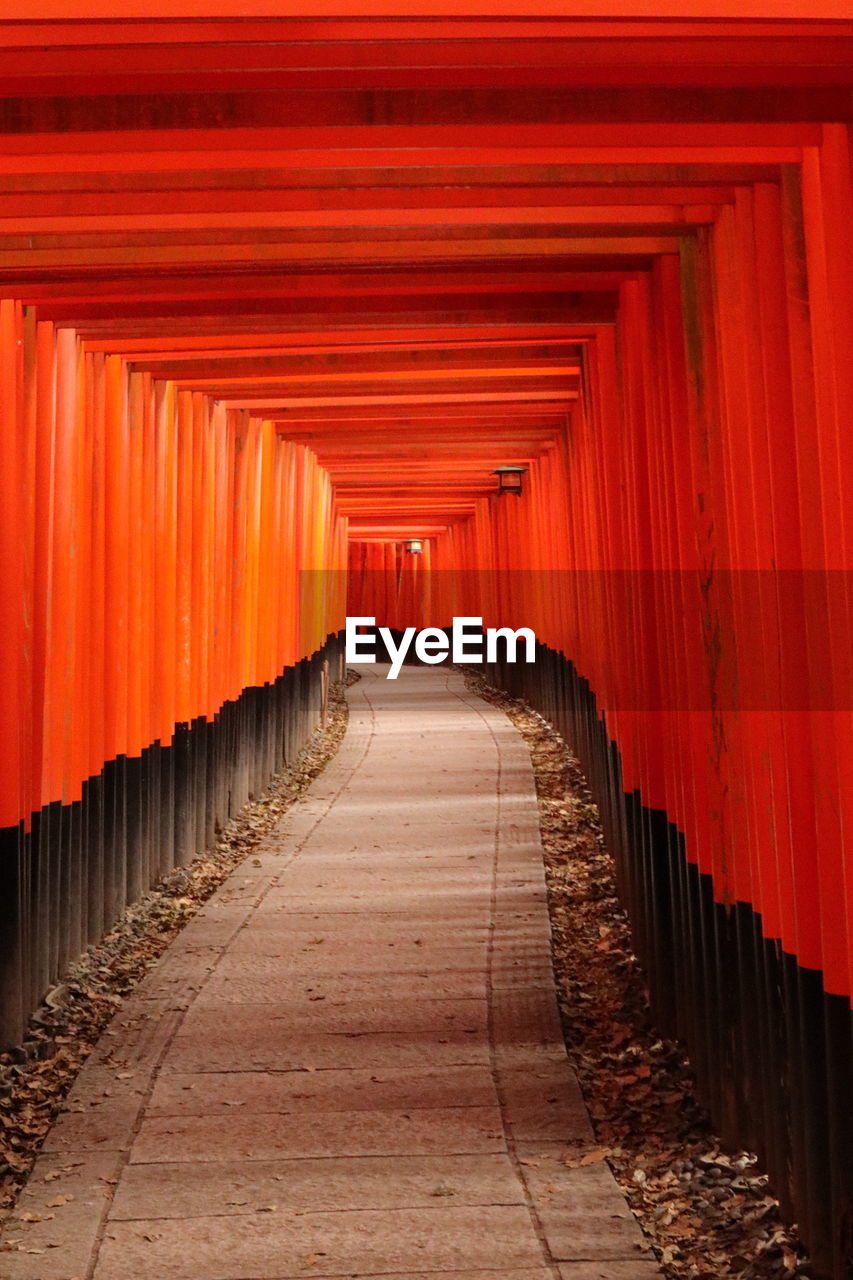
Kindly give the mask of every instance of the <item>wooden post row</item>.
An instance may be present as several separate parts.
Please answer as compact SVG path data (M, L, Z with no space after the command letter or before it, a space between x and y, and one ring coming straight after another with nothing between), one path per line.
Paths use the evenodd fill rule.
M0 665L0 707L4 736L0 793L4 919L0 956L1 1038L6 1045L21 1037L25 1018L63 966L109 925L119 910L174 864L204 849L213 831L310 733L321 664L309 660L343 627L346 520L337 514L329 476L304 446L287 441L272 424L128 368L122 357L89 351L74 331L45 322L13 300L0 303L0 413L2 417L0 556L3 661Z
M743 188L706 228L622 283L617 326L600 329L584 350L583 391L557 444L531 461L523 498L494 496L432 543L431 623L446 626L454 614L482 615L488 624L534 627L541 647L535 669L498 665L494 677L539 706L568 732L596 790L660 1021L687 1038L703 1088L726 1137L758 1149L813 1248L816 1274L847 1276L853 1185L853 1138L846 1100L851 1070L853 965L853 715L851 565L853 260L848 249L853 203L848 129L827 124L819 145L804 148L802 164L783 166L782 181ZM379 588L365 586L377 548L353 547L350 611L382 614ZM417 621L399 589L387 608L397 627Z

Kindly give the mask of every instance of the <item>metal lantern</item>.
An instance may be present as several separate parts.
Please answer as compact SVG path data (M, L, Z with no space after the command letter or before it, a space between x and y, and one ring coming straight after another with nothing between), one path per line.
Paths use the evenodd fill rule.
M522 478L529 468L525 466L500 466L492 474L499 476L498 496L512 494L518 497L522 496Z
M417 555L421 555L423 548L422 540L418 539L409 539L404 542L404 547L407 553Z

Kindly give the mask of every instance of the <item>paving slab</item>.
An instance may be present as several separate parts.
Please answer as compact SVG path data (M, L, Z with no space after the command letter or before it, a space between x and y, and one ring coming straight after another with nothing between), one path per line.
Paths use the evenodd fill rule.
M330 1111L410 1111L414 1109L482 1107L497 1105L497 1092L491 1064L391 1069L345 1070L199 1073L161 1072L146 1110L147 1116L228 1115L232 1108L267 1113L307 1110L322 1124L323 1113ZM536 1132L525 1135L533 1141L550 1135ZM538 1086L532 1081L529 1097ZM559 1135L565 1142L566 1130Z
M632 1255L639 1258L647 1254L648 1247L638 1224L618 1189L610 1169L603 1161L586 1167L567 1167L563 1154L555 1152L543 1153L540 1159L523 1156L522 1175L537 1206L538 1215L552 1254L557 1260L619 1260ZM607 1232L601 1232L600 1217L603 1211L608 1214Z
M304 920L304 924L292 924L292 917L277 919L259 913L251 927L235 934L229 948L231 955L272 955L290 958L294 968L322 970L330 965L338 972L357 972L381 966L391 969L398 960L406 970L427 954L435 967L446 968L450 962L483 957L488 943L486 928L468 933L441 927L439 921L424 921L402 916L394 921L386 919L375 921L355 916L343 916L330 923L326 917ZM329 928L317 928L324 919Z
M553 1141L564 1143L568 1141L593 1143L594 1135L588 1112L575 1075L565 1061L549 1059L532 1067L504 1069L500 1074L501 1104L504 1120L516 1143Z
M435 868L428 869L420 884L412 884L413 869L409 868L396 877L384 876L376 887L367 892L351 890L353 875L342 877L336 885L316 885L316 876L296 894L291 881L285 887L272 889L264 902L264 913L286 914L291 917L299 917L311 910L321 910L324 918L338 914L350 914L381 919L389 916L453 920L462 928L489 918L492 890L490 879L483 875L479 886L468 881L464 888L458 883L447 889L445 872L437 886Z
M192 992L180 996L158 999L145 999L134 995L126 1001L117 1015L111 1020L87 1062L85 1072L98 1065L113 1065L119 1070L128 1069L152 1073L156 1070L176 1031L192 998Z
M0 1275L5 1280L67 1280L74 1276L83 1276L97 1247L97 1238L121 1171L121 1157L114 1151L49 1154L39 1156L14 1211L3 1232L5 1252L0 1253Z
M285 994L359 999L368 999L377 993L376 975L368 971L359 973L330 971L326 974L301 975L293 973L292 967L282 958L267 956L240 956L224 955L204 990L203 999L210 993L220 993L221 999L229 1002L239 997L241 1003L277 1003ZM438 970L420 967L401 973L383 973L381 992L390 1000L410 1001L413 997L428 1000L480 1000L486 998L487 980L482 966Z
M174 1165L132 1165L126 1170L114 1199L110 1217L115 1220L201 1217L219 1214L232 1216L250 1214L285 1201L289 1212L300 1216L310 1212L434 1207L449 1200L454 1206L524 1204L524 1193L513 1165L507 1154L442 1156L357 1157L339 1160L310 1159L267 1161L236 1161Z
M282 1036L288 1039L315 1031L332 1031L336 1034L392 1033L447 1030L486 1031L488 1012L486 999L437 999L411 997L394 999L341 999L330 983L325 993L315 990L296 993L286 1002L278 1001L261 1002L254 991L255 1000L236 997L227 981L223 984L211 982L182 1025L182 1032L190 1033L194 1019L201 1014L231 1020L234 1031L265 1016L270 1026L281 1030Z
M248 1113L236 1107L225 1125L220 1115L146 1117L133 1144L132 1161L143 1163L193 1162L226 1159L236 1154L245 1159L263 1160L344 1156L391 1156L395 1155L500 1153L507 1150L499 1106L375 1111L325 1112L321 1119L309 1110L271 1113Z
M136 999L166 1000L172 1002L177 998L199 993L212 972L222 953L222 947L183 949L173 944L168 953L139 983L134 993Z
M434 1209L313 1213L296 1218L286 1207L240 1217L209 1217L179 1221L161 1219L111 1223L101 1248L94 1280L258 1280L279 1276L381 1275L403 1271L414 1263L427 1272L450 1272L499 1266L519 1268L542 1263L541 1248L525 1206L454 1207L443 1202Z
M120 1151L126 1149L132 1140L143 1110L144 1092L136 1089L131 1096L110 1096L108 1091L86 1104L67 1104L57 1118L46 1138L44 1146L47 1151L64 1152L100 1151L107 1150Z
M514 1152L551 1257L557 1261L651 1262L649 1246L606 1162L602 1160L585 1167L579 1164L584 1148L556 1143L534 1143L518 1141L515 1145Z
M488 1062L490 1046L485 1032L452 1030L402 1033L305 1033L292 1035L265 1020L260 1012L251 1037L247 1038L245 1024L235 1026L225 1022L221 1013L215 1009L198 1010L188 1033L175 1035L169 1055L163 1065L163 1071L239 1071L249 1067L258 1071L363 1068L445 1066Z
M349 729L336 759L181 933L110 1025L69 1096L6 1235L11 1244L0 1260L3 1280L282 1280L374 1276L389 1280L646 1280L658 1274L637 1225L606 1164L577 1167L577 1154L595 1146L589 1118L562 1042L550 958L550 930L533 777L525 745L504 714L468 693L457 673L410 667L394 683L376 666L351 691ZM53 1186L69 1194L50 1208Z

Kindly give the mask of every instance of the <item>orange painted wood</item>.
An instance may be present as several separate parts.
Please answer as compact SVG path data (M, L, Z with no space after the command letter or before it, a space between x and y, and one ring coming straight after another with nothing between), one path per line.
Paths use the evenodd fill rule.
M850 526L853 293L849 91L853 27L841 4L724 4L713 18L674 0L652 21L602 0L578 18L513 2L444 22L453 5L393 17L391 4L298 17L276 2L243 21L214 0L196 4L212 20L113 22L92 3L53 25L31 21L62 0L33 1L0 28L0 260L3 270L0 336L2 625L12 655L0 674L0 714L14 728L0 795L7 826L53 800L71 800L108 759L138 752L316 649L344 618L347 563L351 606L396 625L469 613L534 629L588 680L622 756L625 787L670 816L720 902L751 902L766 932L840 995L851 993L853 913ZM528 466L523 499L497 499L492 470L503 462ZM422 558L399 551L408 535L427 540Z

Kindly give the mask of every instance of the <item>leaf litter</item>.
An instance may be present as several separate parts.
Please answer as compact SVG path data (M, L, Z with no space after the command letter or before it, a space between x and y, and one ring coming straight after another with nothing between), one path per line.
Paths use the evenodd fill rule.
M159 959L173 939L235 869L247 859L255 847L314 780L337 751L346 729L347 711L344 689L361 677L349 670L344 681L330 685L325 726L316 729L292 764L284 767L261 795L251 801L217 833L216 844L187 865L173 870L120 916L111 929L97 944L92 944L47 994L31 1019L22 1045L0 1055L0 1214L7 1219L30 1172L51 1124L63 1108L63 1101L82 1066L124 999ZM59 1208L74 1197L57 1195L51 1204ZM63 1170L50 1170L44 1181L57 1181ZM120 1080L132 1073L119 1072Z
M795 1280L805 1280L812 1275L804 1246L783 1214L754 1153L725 1150L697 1096L697 1085L684 1045L661 1035L654 1026L642 969L632 947L627 915L618 901L613 861L604 844L599 815L578 762L553 726L524 702L493 688L482 676L465 669L468 687L506 713L528 743L535 774L552 930L554 970L567 1050L590 1112L598 1148L565 1156L570 1168L607 1159L668 1280Z

